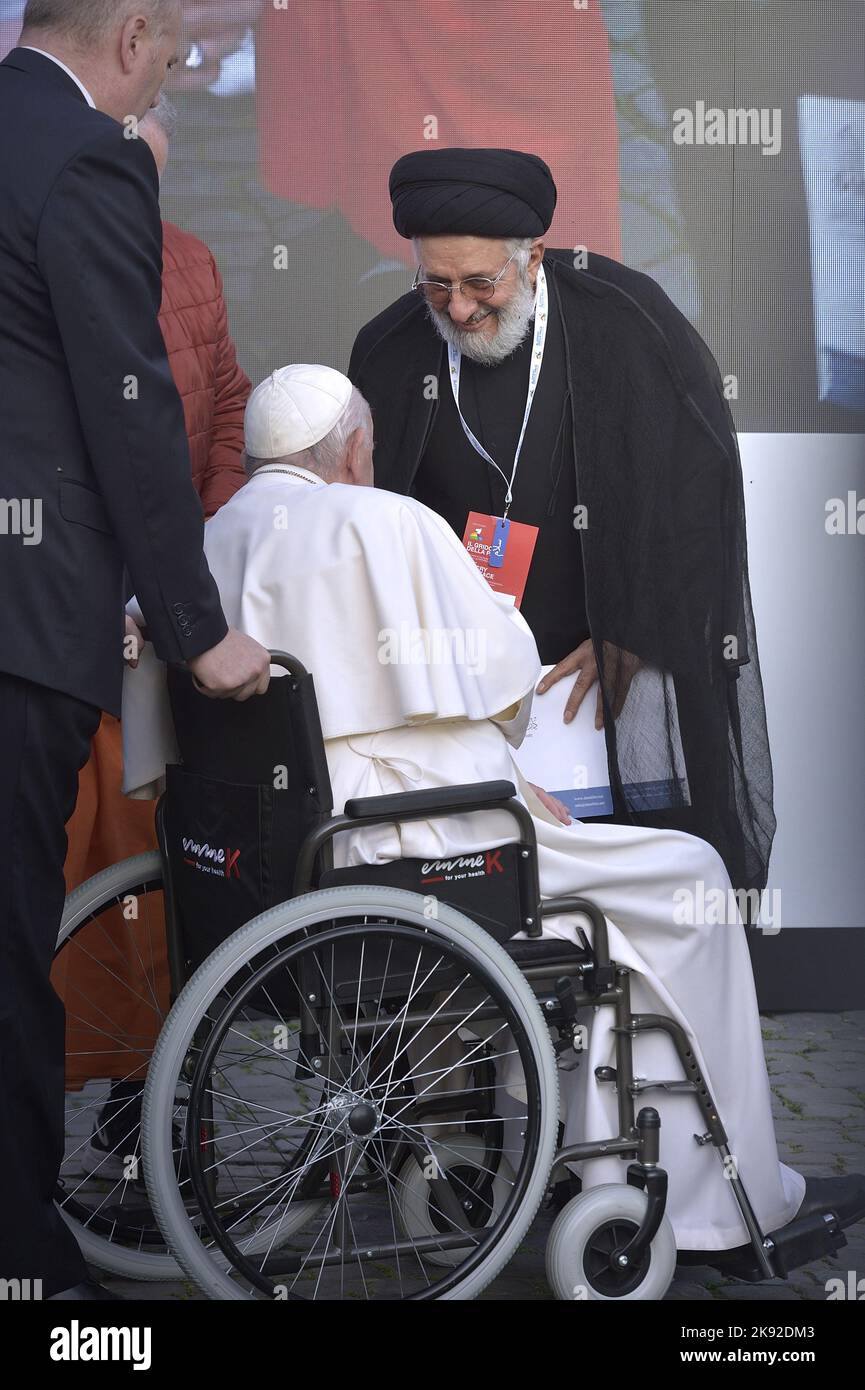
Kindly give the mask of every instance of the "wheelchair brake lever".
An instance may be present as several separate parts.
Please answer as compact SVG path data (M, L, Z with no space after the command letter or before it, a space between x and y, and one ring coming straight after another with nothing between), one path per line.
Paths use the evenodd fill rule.
M569 1024L575 1020L577 1015L577 1006L574 997L571 979L566 976L561 976L554 981L554 991L559 1003L565 1021Z

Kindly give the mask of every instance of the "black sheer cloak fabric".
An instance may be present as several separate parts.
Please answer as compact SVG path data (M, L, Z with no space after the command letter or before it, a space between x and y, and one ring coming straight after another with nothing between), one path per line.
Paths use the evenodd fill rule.
M771 761L749 583L742 474L733 424L714 359L700 337L654 281L609 259L590 255L587 269L575 269L570 252L546 251L544 263L564 324L573 417L572 440L578 499L588 514L582 535L587 615L601 673L608 755L617 822L674 826L706 839L721 854L735 888L763 888L775 826ZM415 296L405 296L360 331L348 373L374 409L376 484L409 493L437 403L428 383L439 375L443 360L442 343ZM684 784L688 787L681 807L670 812L654 812L644 793L645 783ZM627 686L636 658L641 665L639 680Z
M724 859L734 887L761 888L765 883L774 828L772 770L749 584L742 475L734 427L715 362L700 338L653 282L624 291L599 280L596 291L607 312L586 311L586 300L575 300L564 313L576 426L574 436L578 496L588 513L583 537L588 617L602 672L609 760L618 806L640 824L655 820L641 805L640 785L686 775L690 804L675 823L712 843ZM644 669L639 687L628 693L617 719L609 716L622 697L631 665L626 653L636 655ZM568 295L559 275L551 275L553 290L563 303Z

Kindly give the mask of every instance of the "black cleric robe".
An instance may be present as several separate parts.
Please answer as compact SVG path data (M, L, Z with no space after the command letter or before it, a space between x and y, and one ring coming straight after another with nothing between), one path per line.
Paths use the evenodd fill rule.
M529 487L521 503L548 532L539 591L524 598L523 611L545 646L543 660L559 660L582 628L588 628L598 659L615 821L677 827L707 840L722 855L735 888L764 887L774 829L771 763L748 577L742 476L734 427L715 361L702 339L652 278L592 253L585 268L576 268L570 251L547 251L544 258L551 308L563 351L562 413L538 411L538 440L530 455L528 431L511 513L515 520L531 519L516 510L519 487ZM469 509L500 511L503 491L496 493L495 474L463 439L447 380L447 351L419 295L409 292L362 328L354 344L348 373L371 406L374 421L376 485L420 497L444 514L461 535ZM481 373L508 375L519 364L468 368L464 357L461 406L472 429L477 421L506 456L503 462L479 433L488 450L509 474L527 388L472 391ZM641 788L660 779L688 787L681 805L665 812L648 808ZM638 656L643 669L638 698L631 691L616 719L612 715L625 668L620 652ZM566 546L558 522L574 504L586 509L576 551ZM491 422L490 408L505 393L509 398L500 427ZM542 494L549 480L556 492L553 514L546 516ZM466 467L465 499L459 503L454 468ZM544 596L554 614L543 617Z

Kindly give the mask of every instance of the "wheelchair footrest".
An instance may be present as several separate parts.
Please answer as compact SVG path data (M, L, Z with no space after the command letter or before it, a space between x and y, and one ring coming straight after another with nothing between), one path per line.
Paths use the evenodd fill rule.
M836 1253L847 1241L836 1216L830 1213L815 1213L799 1220L794 1220L778 1230L768 1233L774 1247L771 1253L772 1262L779 1275L783 1277L815 1259Z

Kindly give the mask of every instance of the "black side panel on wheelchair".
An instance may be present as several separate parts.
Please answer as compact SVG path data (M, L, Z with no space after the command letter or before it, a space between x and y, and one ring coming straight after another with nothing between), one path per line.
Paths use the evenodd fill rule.
M203 699L186 673L170 668L169 691L181 763L167 768L166 791L159 808L160 845L169 876L176 928L183 953L183 971L188 975L229 935L254 916L292 896L297 855L306 835L330 815L332 797L312 679L301 667L273 680L266 696L245 702Z
M384 884L416 893L429 899L436 898L458 908L487 931L498 941L505 942L521 930L519 853L518 845L512 844L474 854L442 860L402 859L391 864L356 866L322 872L320 887L355 883Z
M332 797L312 676L287 657L288 675L273 679L267 695L244 702L205 700L184 671L169 671L169 691L181 763L167 767L166 790L158 814L160 842L169 882L175 932L182 953L179 986L226 937L257 915L297 894L298 857L305 840L331 816ZM524 845L514 844L446 860L403 859L390 864L333 869L330 839L321 848L306 887L327 887L355 883L403 888L456 907L504 943L536 917L530 872L535 864ZM506 783L387 798L388 805L408 816L426 813L437 794L451 808L497 794L497 802L513 796L512 785ZM372 797L346 806L353 825L375 817L384 809ZM340 973L345 993L354 988L353 947L341 947ZM397 993L407 985L393 957L388 962L388 988ZM375 977L367 958L364 977L371 983Z

